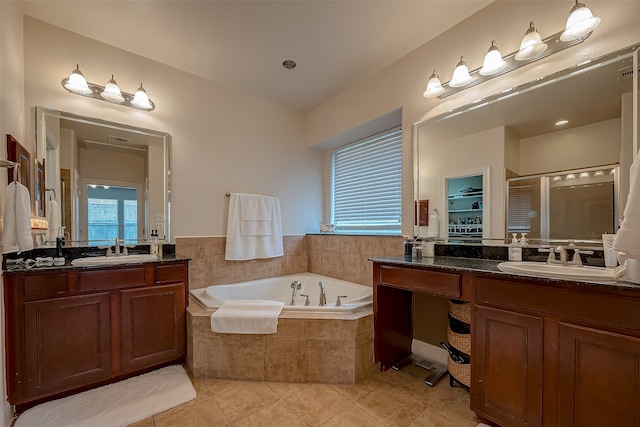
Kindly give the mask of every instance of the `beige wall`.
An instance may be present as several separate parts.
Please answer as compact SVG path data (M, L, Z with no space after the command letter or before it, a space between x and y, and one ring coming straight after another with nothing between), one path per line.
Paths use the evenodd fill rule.
M404 147L403 206L410 207L412 203L412 125L450 109L467 104L474 100L532 80L536 77L557 71L587 59L593 58L640 41L640 26L636 24L640 12L640 1L591 1L587 4L595 14L602 18L602 23L585 42L570 49L442 100L436 99L427 100L422 96L429 74L437 67L444 82L450 79L450 73L462 54L471 69L479 67L492 39L497 40L502 53L516 52L529 20L533 20L541 33L546 36L559 31L563 28L571 6L571 2L529 1L496 1L450 30L412 52L375 75L361 80L307 115L307 144L313 146L332 139L349 130L398 108L402 108L403 141ZM403 211L403 234L411 234L412 208ZM456 169L455 161L447 157L437 159L447 168Z
M172 236L226 235L227 192L257 193L278 196L281 202L284 234L304 233L317 230L322 213L321 153L305 146L304 117L301 113L255 96L224 87L178 70L31 18L26 16L24 26L25 88L25 105L28 110L37 105L151 129L169 132L172 136L171 221ZM78 62L88 81L103 85L112 73L124 91L133 92L142 81L157 109L149 113L69 94L61 86L61 80L70 73ZM28 135L33 136L32 130L27 128Z
M529 175L594 166L598 166L619 163L621 152L621 119L618 118L520 140L519 149L519 170L513 170L521 175Z

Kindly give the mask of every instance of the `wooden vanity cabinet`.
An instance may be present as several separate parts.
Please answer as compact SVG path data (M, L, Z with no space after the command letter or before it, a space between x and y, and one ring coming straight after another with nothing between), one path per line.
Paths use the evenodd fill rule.
M8 402L24 410L36 403L108 383L170 363L183 361L186 353L185 341L186 329L185 317L188 286L188 266L186 260L130 266L9 273L4 275Z
M476 304L474 308L472 385L471 390L471 408L481 416L504 426L556 426L560 427L633 426L640 426L640 308L640 296L637 291L564 283L529 280L508 280L480 276L476 282Z

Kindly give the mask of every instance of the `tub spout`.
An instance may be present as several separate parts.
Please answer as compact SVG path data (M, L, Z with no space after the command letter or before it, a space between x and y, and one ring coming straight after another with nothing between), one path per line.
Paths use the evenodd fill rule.
M319 283L320 290L319 305L320 306L326 306L326 296L325 291L324 284L321 280Z
M292 295L291 300L289 305L293 306L296 305L295 299L297 292L297 291L301 289L301 282L299 281L293 281L291 284L292 291Z

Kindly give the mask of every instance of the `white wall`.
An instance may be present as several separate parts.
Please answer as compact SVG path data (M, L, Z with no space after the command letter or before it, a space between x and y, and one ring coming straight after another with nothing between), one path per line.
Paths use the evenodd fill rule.
M505 135L505 127L499 127L452 140L442 141L422 136L420 146L420 199L428 199L430 209L437 208L441 214L440 225L440 236L444 236L444 232L448 222L447 218L444 214L448 200L443 183L445 178L467 176L485 173L488 169L489 179L489 186L482 189L484 193L484 232L483 237L503 238L505 233L505 196L505 162L504 157ZM428 127L423 127L417 132L428 132ZM421 235L426 235L426 230L421 230Z
M620 159L621 139L621 119L617 118L587 125L520 140L519 151L519 170L513 170L521 175L529 175L594 166L598 166L619 163Z
M25 104L27 108L38 105L141 127L169 132L172 136L171 213L172 236L205 236L226 234L227 192L261 193L281 197L283 233L298 234L317 230L322 213L321 153L304 145L304 119L303 114L257 97L221 86L178 70L25 16ZM134 92L141 82L156 105L156 109L149 113L70 94L62 88L61 82L75 67L76 62L89 82L104 84L113 73L122 91Z
M411 125L439 114L449 109L464 105L474 100L532 80L537 76L561 70L584 60L602 55L640 41L640 26L636 23L640 12L640 1L589 1L588 6L603 21L592 35L582 44L442 100L438 99L427 100L422 96L430 73L437 67L444 82L449 80L453 69L461 55L465 56L470 69L479 68L492 39L496 40L503 54L516 51L530 20L534 22L544 37L562 30L572 5L569 1L495 1L460 24L417 49L375 75L361 80L307 115L307 143L312 147L395 109L402 108L403 142L405 149L403 185L403 230L404 234L411 233L413 210L411 146L412 142Z

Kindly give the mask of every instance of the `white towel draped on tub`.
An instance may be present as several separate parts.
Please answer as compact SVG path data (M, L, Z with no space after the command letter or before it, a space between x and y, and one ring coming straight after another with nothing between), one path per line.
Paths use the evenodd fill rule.
M6 190L4 217L4 227L1 242L3 253L12 252L20 252L33 249L33 239L31 233L31 210L29 190L25 186L13 180L8 186Z
M278 317L284 306L284 302L267 300L226 300L211 317L211 327L212 331L220 333L243 334L273 334L277 332Z
M247 260L259 258L271 258L284 255L283 247L280 205L279 199L275 197L251 194L232 193L230 196L225 259L230 260Z

